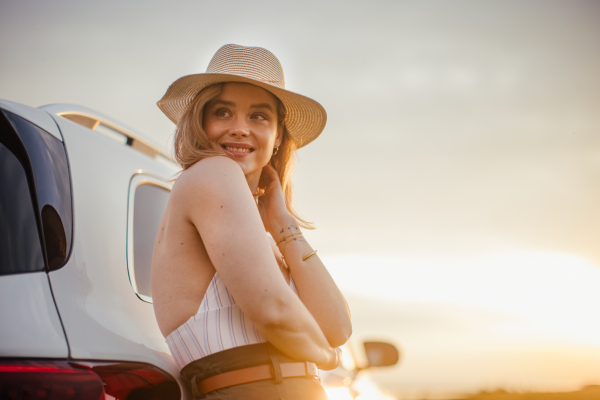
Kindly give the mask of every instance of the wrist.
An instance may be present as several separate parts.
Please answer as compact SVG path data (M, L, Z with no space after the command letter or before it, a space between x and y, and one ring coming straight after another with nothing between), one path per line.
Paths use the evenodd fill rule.
M291 242L302 238L303 236L302 232L297 232L292 234L284 236L276 242L276 244L282 254L283 255L286 245Z
M284 237L292 234L301 232L300 227L298 223L295 218L288 214L277 218L270 220L270 232L275 241L278 242Z

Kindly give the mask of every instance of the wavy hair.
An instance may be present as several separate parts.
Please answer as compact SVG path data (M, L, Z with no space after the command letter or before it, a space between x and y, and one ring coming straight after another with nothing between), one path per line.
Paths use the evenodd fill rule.
M212 146L203 128L202 124L205 106L220 94L225 83L217 83L203 89L196 95L179 121L174 134L174 158L182 167L184 171L202 159L215 156L228 156L224 150ZM293 193L291 179L293 172L297 147L285 124L286 113L285 106L275 95L277 107L278 124L283 125L283 130L282 140L278 152L271 157L271 164L278 174L282 188L286 207L288 211L298 222L301 227L308 229L314 229L313 225L299 216L293 208Z

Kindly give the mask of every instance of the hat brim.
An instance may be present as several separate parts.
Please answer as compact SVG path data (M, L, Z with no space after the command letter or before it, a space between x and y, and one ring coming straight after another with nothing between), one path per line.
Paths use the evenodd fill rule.
M169 88L157 105L171 121L177 124L198 92L213 84L224 82L236 82L249 83L267 90L281 100L286 109L286 126L298 149L305 146L317 138L324 129L327 119L326 111L318 102L305 96L280 88L264 82L232 74L201 73L184 76L176 80Z

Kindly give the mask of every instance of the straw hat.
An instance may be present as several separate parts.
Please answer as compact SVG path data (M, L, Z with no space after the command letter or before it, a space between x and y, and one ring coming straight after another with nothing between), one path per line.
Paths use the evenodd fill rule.
M205 73L189 75L180 78L171 85L161 100L157 102L158 107L176 124L183 115L197 93L206 87L216 83L225 82L243 82L252 84L267 90L281 100L285 107L287 113L286 120L286 126L298 148L303 147L318 137L324 128L327 118L326 111L317 101L285 89L284 75L280 62L270 51L259 47L248 47L231 44L227 44L220 48L215 54L209 64Z

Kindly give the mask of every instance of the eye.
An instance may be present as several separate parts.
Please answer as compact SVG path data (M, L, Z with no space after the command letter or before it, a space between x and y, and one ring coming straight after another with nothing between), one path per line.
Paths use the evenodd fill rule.
M268 119L266 115L260 113L256 113L251 116L252 119L265 120L267 120Z
M218 117L226 117L230 115L230 114L229 110L225 109L218 109L215 114Z

